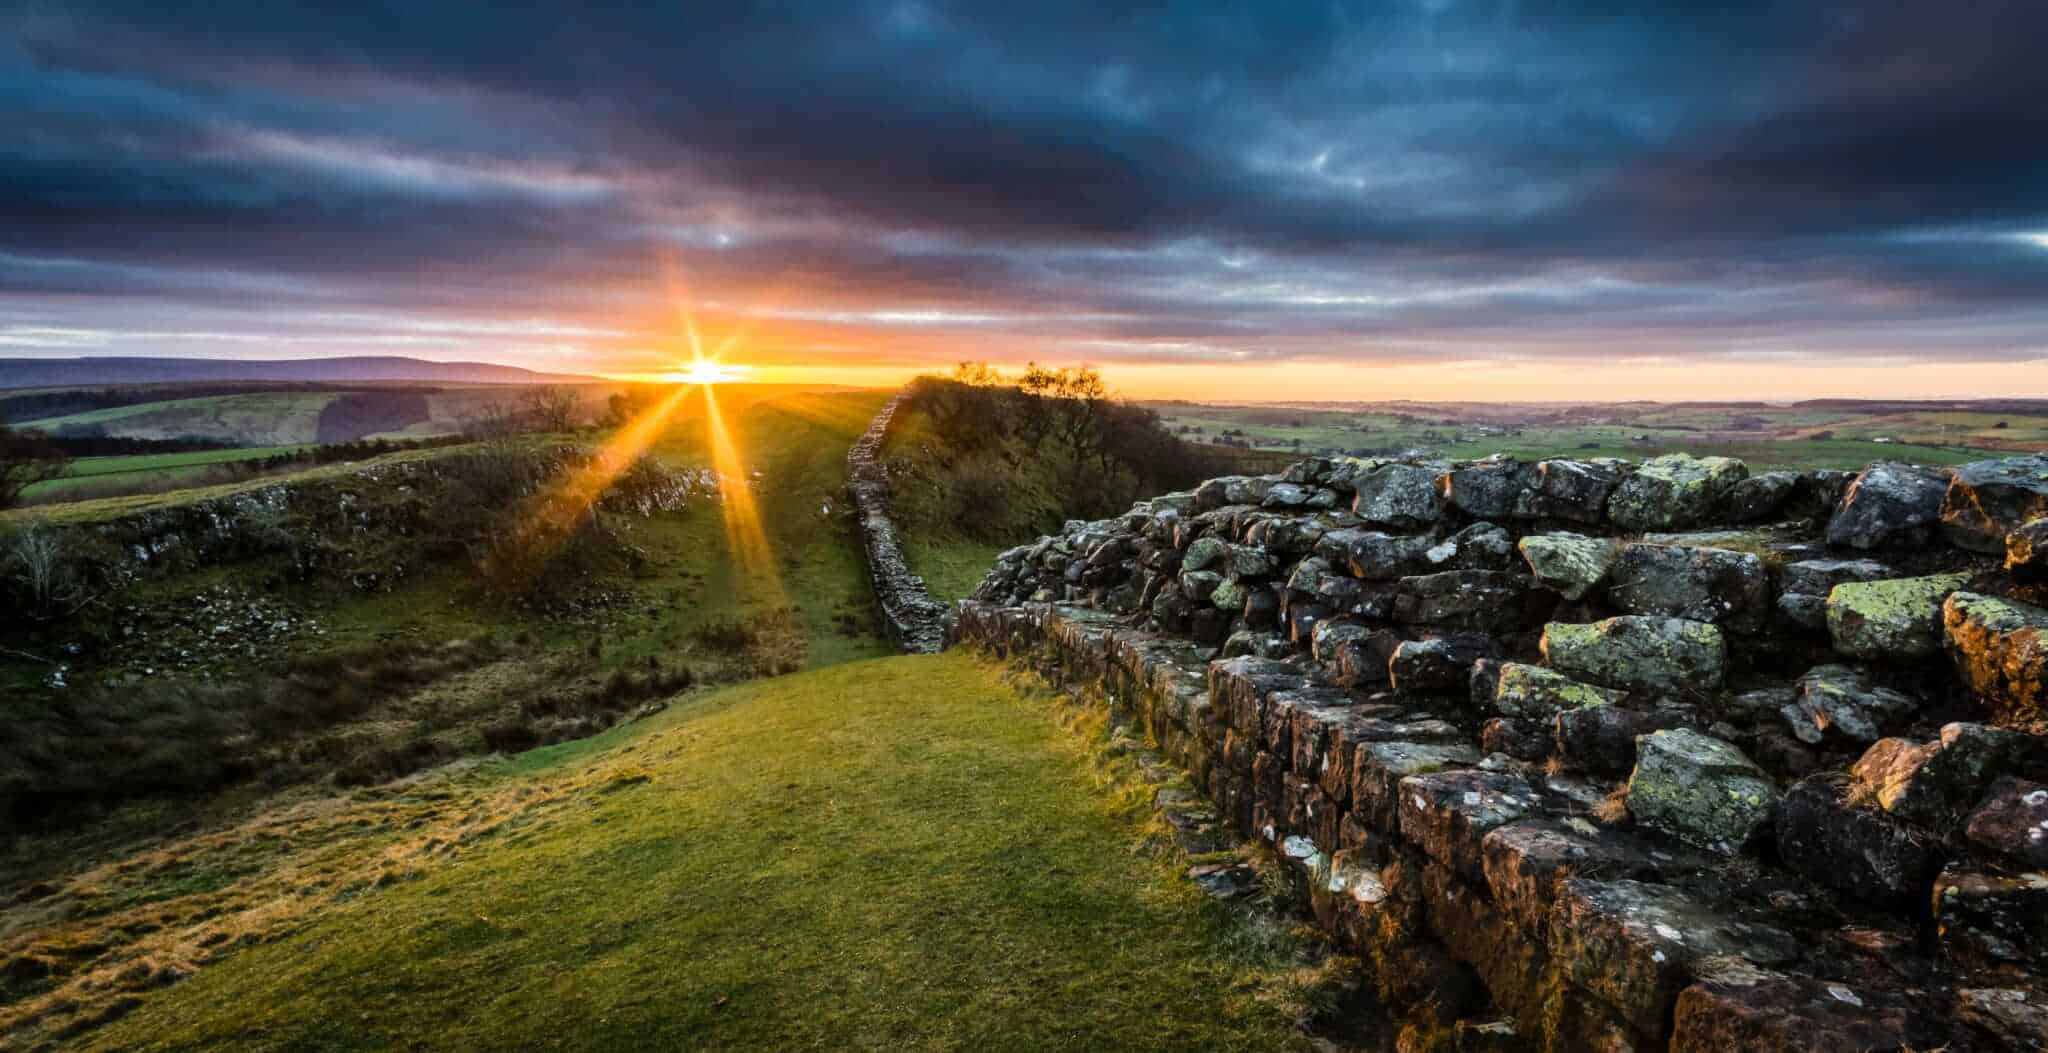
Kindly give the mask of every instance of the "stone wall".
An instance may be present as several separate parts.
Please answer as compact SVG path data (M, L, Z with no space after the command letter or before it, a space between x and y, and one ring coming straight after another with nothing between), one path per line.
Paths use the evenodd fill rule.
M1307 881L1318 920L1369 962L1391 1009L1436 1023L1511 1017L1517 1035L1488 1032L1501 1048L1736 1050L2005 1049L2048 1043L2048 790L2042 737L2048 637L2038 542L2048 507L2048 457L2012 458L1944 470L1881 463L1862 472L1752 473L1735 460L1673 456L1648 461L1304 462L1275 477L1219 479L1004 553L974 599L961 604L955 637L1127 706L1241 832L1269 843Z
M848 486L858 522L870 580L881 611L886 632L907 653L935 653L942 647L951 613L948 607L932 598L923 579L910 570L889 513L889 481L879 455L894 416L908 396L901 393L888 402L848 452Z

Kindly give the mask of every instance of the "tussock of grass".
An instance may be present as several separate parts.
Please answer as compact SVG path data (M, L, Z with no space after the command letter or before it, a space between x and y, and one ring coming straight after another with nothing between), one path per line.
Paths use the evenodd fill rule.
M324 917L281 924L176 984L142 991L120 1019L72 1041L100 1049L665 1048L1277 1049L1303 1045L1295 1024L1302 1007L1278 993L1306 967L1242 936L1231 917L1179 877L1180 863L1148 848L1146 794L988 666L953 655L853 663L700 695L641 726L523 756L489 791L430 801L432 782L337 807L335 827L366 813L379 825L329 863L350 879ZM85 1013L130 993L110 985L70 995ZM142 951L94 966L116 975ZM318 824L290 823L291 838L309 839ZM279 860L270 874L304 866Z

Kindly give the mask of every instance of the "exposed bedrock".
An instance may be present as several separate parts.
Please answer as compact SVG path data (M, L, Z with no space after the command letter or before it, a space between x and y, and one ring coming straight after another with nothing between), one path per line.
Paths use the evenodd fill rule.
M973 599L960 604L954 636L1129 712L1208 797L1220 822L1268 845L1297 875L1318 921L1359 955L1416 1049L1711 1050L2047 1048L2048 758L2043 755L2045 598L2023 569L2007 570L2008 538L2039 520L2030 457L1950 471L1880 464L1862 473L1753 473L1728 458L1664 457L1651 461L1305 461L1274 477L1220 479L1003 553Z

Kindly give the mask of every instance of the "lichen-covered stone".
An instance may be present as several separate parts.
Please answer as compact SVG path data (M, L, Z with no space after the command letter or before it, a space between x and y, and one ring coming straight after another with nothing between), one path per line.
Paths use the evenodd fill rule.
M1482 878L1481 840L1488 831L1512 821L1542 814L1542 796L1522 777L1506 772L1463 770L1410 776L1401 780L1398 823L1401 836L1447 867L1475 881Z
M1942 622L1947 651L1959 675L2001 723L2034 729L2048 717L2048 610L2013 601L1967 592L1951 594L1942 608Z
M1640 822L1693 845L1724 853L1738 852L1768 821L1780 794L1767 774L1732 744L1689 729L1676 729L1649 734L1639 741L1637 765L1630 779L1627 796L1629 812Z
M2048 996L2041 992L2018 988L1966 988L1956 991L1957 1018L1987 1038L1996 1050L2048 1051Z
M1707 692L1719 686L1725 673L1727 649L1721 630L1710 624L1682 619L1630 615L1584 624L1552 622L1546 625L1540 648L1549 666L1569 676L1614 688L1656 692Z
M1794 870L1815 881L1870 903L1900 911L1922 908L1945 858L1939 839L1909 827L1877 808L1849 804L1845 789L1833 776L1824 774L1800 780L1784 795L1775 824L1780 858Z
M1608 519L1623 528L1636 531L1682 529L1710 521L1730 490L1749 474L1742 461L1723 457L1697 458L1687 454L1671 454L1647 460L1614 488L1607 505Z
M1815 630L1826 630L1826 600L1834 586L1842 583L1877 580L1891 576L1891 571L1884 564L1871 560L1814 559L1788 563L1778 570L1777 610L1787 619L1803 627Z
M1438 521L1442 513L1436 482L1439 472L1425 467L1403 464L1385 464L1374 468L1353 480L1354 492L1353 513L1367 524L1403 530L1426 528Z
M1617 704L1625 699L1626 692L1579 682L1555 671L1534 665L1502 662L1484 684L1485 696L1473 700L1506 716L1537 719L1549 717L1563 710L1592 706Z
M1582 599L1602 583L1620 555L1621 543L1614 539L1589 537L1567 532L1524 536L1517 547L1538 583L1573 601Z
M1971 843L1983 850L2022 866L2037 869L2048 869L2048 786L2009 776L1996 780L1967 821L1966 836Z
M1933 898L1937 931L1945 948L1959 957L1986 962L2012 963L2037 969L2048 966L2048 875L2037 872L2009 873L1989 868L1953 865L1936 880Z
M1658 615L1723 624L1745 631L1762 628L1771 607L1768 574L1762 560L1754 554L1718 548L1646 544L1627 544L1608 576L1605 596L1613 606L1628 613Z
M1398 826L1399 782L1410 776L1470 767L1482 759L1478 751L1470 745L1391 741L1361 744L1354 753L1351 798L1353 811L1369 830L1391 834Z
M2030 520L2048 516L2048 452L1973 462L1955 468L1939 510L1943 533L1957 546L1985 553L2003 553L2007 535Z
M1850 666L1833 664L1815 667L1802 675L1795 685L1795 697L1780 710L1796 738L1812 746L1831 739L1868 744L1883 736L1883 729L1916 711L1920 703L1910 695L1876 684L1867 673Z
M1868 466L1850 485L1826 527L1827 544L1868 550L1894 543L1925 541L1940 517L1943 498L1950 482L1941 470L1891 462L1881 462Z
M1945 828L1962 818L1981 797L1995 777L2018 762L2031 746L2029 736L1977 724L1953 723L1943 726L1937 739L1924 743L1892 737L1873 744L1851 770L1853 793L1869 799L1896 817L1925 826Z
M1940 650L1943 600L1967 581L1966 574L1941 574L1918 577L1842 583L1831 590L1827 603L1827 624L1835 649L1841 654L1872 661L1905 661L1931 656Z

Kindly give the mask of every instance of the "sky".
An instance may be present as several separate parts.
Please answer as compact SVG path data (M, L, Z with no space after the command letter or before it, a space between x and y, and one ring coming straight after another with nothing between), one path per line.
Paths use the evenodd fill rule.
M2048 4L2032 1L1676 5L1536 3L946 3L554 5L37 3L0 3L0 356L153 355L266 358L397 354L619 376L661 376L690 356L689 332L758 379L885 384L962 360L1094 365L1130 396L1237 399L1516 399L2048 396Z

